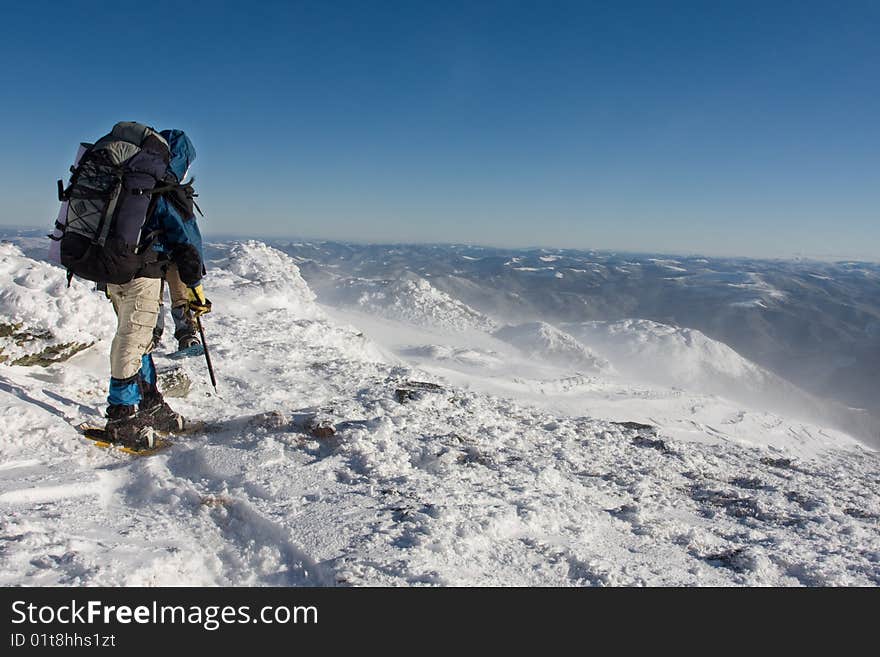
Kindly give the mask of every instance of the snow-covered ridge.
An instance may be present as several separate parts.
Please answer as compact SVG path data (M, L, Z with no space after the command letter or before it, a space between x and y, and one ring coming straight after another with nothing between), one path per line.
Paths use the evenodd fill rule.
M745 304L750 302L756 306L765 308L774 303L786 300L787 295L766 282L761 275L756 272L747 272L745 276L747 280L744 282L730 282L726 284L730 287L741 289L748 292L756 294L758 298L751 300L748 299L740 303ZM807 274L812 278L816 278L816 274ZM824 277L825 280L833 280L828 277Z
M544 322L530 322L517 325L503 327L494 332L494 336L517 347L521 351L532 358L545 361L565 367L598 373L598 372L611 373L612 368L608 361L596 354L570 334Z
M400 279L391 281L346 281L344 295L354 299L355 306L362 311L424 327L442 330L464 331L471 330L492 331L496 326L495 322L490 318L433 286L425 279L413 274Z
M756 409L767 410L832 426L864 439L870 439L873 430L870 417L850 412L839 405L812 396L791 383L745 358L727 345L712 339L696 329L675 327L644 319L628 319L615 322L590 322L563 324L563 328L610 361L617 371L629 380L682 389L701 394L717 395Z
M728 346L710 338L696 329L675 327L644 319L629 319L615 322L597 321L563 324L564 329L607 358L621 371L631 372L652 383L689 388L704 386L720 379L727 381L736 380L748 385L763 386L772 375L740 355Z

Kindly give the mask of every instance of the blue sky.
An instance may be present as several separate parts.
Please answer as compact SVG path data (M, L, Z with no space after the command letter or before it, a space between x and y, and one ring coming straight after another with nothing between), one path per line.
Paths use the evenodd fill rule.
M194 172L205 212L204 232L385 241L469 242L505 246L535 245L762 256L825 255L879 257L880 248L880 3L876 2L544 2L24 2L4 8L0 36L2 100L0 104L0 224L48 225L57 208L54 180L65 175L78 141L97 139L119 119L187 130L199 151Z

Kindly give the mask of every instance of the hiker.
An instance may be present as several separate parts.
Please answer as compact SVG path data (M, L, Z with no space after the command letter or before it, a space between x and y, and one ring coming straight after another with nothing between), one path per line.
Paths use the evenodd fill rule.
M145 263L131 282L119 285L108 284L107 289L118 318L118 325L111 349L111 376L108 400L106 432L112 440L129 446L142 447L152 445L153 431L170 432L181 431L186 428L186 419L172 409L164 400L156 384L156 371L149 349L159 310L159 294L163 279L173 265L172 280L186 286L187 309L197 316L211 311L211 305L204 296L200 282L204 271L200 236L194 215L183 217L179 205L160 195L143 228L142 235L158 231L151 249L159 255L153 263ZM195 155L195 150L185 133L178 130L167 130L160 133L168 143L171 157L167 172L180 184Z
M187 287L181 280L176 266L172 261L167 269L165 278L160 286L159 301L159 310L157 318L157 323L153 331L153 345L151 351L155 349L160 345L165 325L164 300L164 290L167 285L171 302L171 314L174 325L174 337L177 342L178 353L197 347L201 347L193 313L190 309L187 293Z
M172 264L186 291L188 308L197 317L212 310L200 284L204 271L201 238L193 211L193 188L183 180L196 152L187 135L179 130L156 131L142 124L123 122L87 150L72 175L69 187L64 191L59 180L59 198L70 202L60 246L61 261L71 275L106 284L106 291L117 315L117 328L110 350L110 374L106 429L109 440L137 450L153 446L156 432L180 432L187 428L187 420L167 405L157 387L155 367L150 352L158 314L161 283Z

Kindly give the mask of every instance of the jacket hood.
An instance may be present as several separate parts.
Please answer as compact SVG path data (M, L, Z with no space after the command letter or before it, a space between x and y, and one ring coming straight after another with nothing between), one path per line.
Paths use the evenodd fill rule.
M183 177L196 157L196 152L192 143L186 134L180 130L163 130L160 134L167 140L170 148L171 157L168 169L172 171L177 178L178 182L182 182Z

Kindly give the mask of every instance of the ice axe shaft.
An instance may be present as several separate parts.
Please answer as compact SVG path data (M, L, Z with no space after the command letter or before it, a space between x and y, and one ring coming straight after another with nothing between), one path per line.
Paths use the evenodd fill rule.
M217 384L207 344L205 340L205 336L200 315L195 318L200 335L203 348L204 354L212 385L214 388L216 394L217 392Z

